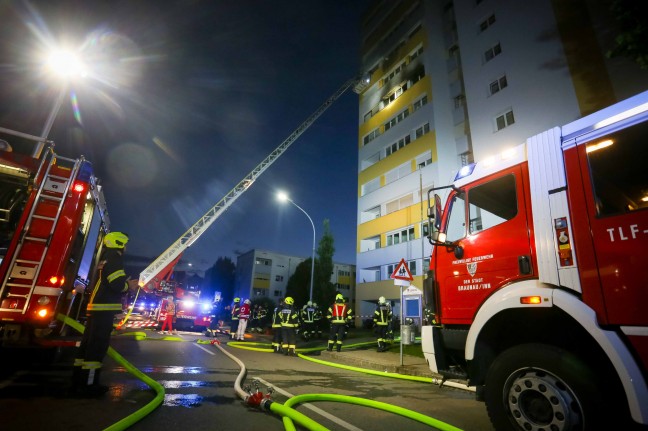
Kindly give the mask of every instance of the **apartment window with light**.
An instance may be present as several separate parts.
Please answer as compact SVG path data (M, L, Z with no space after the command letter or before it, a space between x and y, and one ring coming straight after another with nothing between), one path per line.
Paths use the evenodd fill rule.
M492 95L500 91L506 87L508 86L507 81L506 74L498 79L490 83L489 88L490 95Z
M484 56L485 62L487 62L491 60L498 55L502 53L501 45L502 44L498 43L497 44L485 51Z
M495 15L493 14L484 20L479 24L479 28L480 32L484 31L495 23Z
M511 110L510 110L505 113L495 118L496 127L496 131L502 130L503 129L515 123L513 111Z

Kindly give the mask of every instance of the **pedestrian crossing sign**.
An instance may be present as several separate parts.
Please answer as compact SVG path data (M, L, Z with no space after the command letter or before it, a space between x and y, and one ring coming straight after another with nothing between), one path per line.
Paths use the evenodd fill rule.
M395 269L391 276L392 279L398 280L409 281L413 281L413 277L406 263L405 259L401 259L400 263L398 265Z

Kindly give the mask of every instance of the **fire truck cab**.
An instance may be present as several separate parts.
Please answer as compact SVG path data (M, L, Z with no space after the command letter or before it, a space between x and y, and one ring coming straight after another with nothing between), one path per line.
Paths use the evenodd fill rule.
M478 399L485 401L490 419L497 430L578 430L623 428L624 424L648 424L648 290L648 176L645 165L648 158L648 91L571 123L545 131L497 157L461 168L449 190L443 209L440 196L428 196L432 252L428 276L424 283L426 325L422 329L423 350L431 370L447 378L464 380L477 388Z

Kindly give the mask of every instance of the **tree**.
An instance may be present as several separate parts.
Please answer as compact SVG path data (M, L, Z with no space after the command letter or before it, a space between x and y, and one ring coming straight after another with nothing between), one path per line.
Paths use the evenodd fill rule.
M319 242L317 252L318 258L316 262L315 280L313 296L314 301L323 306L333 301L335 293L335 287L330 281L333 268L333 256L335 251L333 235L330 230L329 220L325 219L323 223L324 228L324 232Z
M286 296L292 296L296 305L300 306L304 304L309 300L310 284L311 258L308 259L298 264L293 274L289 279L286 288ZM316 261L316 269L317 267L317 259Z
M228 304L232 302L235 288L235 276L236 266L230 257L219 257L213 266L206 271L206 282L208 286L207 289L211 299L213 300L215 292L220 291L223 304Z
M615 0L610 7L611 15L617 22L619 31L615 38L615 47L608 52L607 56L611 58L618 57L625 57L634 61L644 70L648 69L648 26L643 9L646 5L641 2L634 0Z

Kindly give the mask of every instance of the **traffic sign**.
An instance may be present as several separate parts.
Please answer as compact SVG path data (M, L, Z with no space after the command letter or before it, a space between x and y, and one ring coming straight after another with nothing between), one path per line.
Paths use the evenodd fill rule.
M401 259L400 263L398 265L395 269L391 276L391 278L396 280L413 281L413 277L406 263L405 259Z

